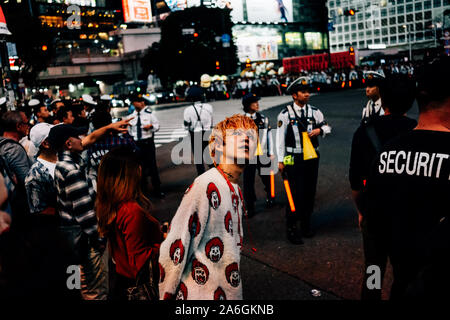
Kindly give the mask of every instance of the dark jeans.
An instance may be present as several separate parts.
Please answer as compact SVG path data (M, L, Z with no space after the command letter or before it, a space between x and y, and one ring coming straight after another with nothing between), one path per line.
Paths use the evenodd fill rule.
M255 191L255 180L256 172L257 170L261 180L264 185L264 188L268 198L270 198L270 175L261 175L261 169L267 166L260 163L259 158L257 164L250 164L245 167L243 175L244 191L243 189L245 203L248 209L254 209L254 203L257 199Z
M292 213L288 204L286 207L286 212L287 224L290 225L294 224L299 221L303 230L309 230L311 221L311 216L313 212L318 175L319 162L319 158L304 161L302 154L294 157L294 165L287 165L285 169L294 201L296 212Z
M377 289L369 289L367 286L367 280L371 274L367 274L367 268L372 265L375 265L379 267L381 271L381 284L382 284L386 268L387 260L387 253L380 244L376 242L374 238L368 231L367 223L364 217L361 225L363 241L364 259L364 273L362 286L361 299L364 300L381 300L381 295L382 291Z
M194 163L196 166L196 168L198 176L199 176L205 172L205 150L208 150L209 142L210 141L204 141L203 138L205 135L205 131L200 131L196 132L188 132L190 133L191 143L191 149L193 153ZM197 146L197 150L195 150L196 145ZM200 151L199 146L201 146L201 150Z
M150 176L151 178L153 187L155 191L160 191L160 187L161 183L158 170L156 159L156 150L154 140L154 138L149 138L141 141L137 141L136 144L140 150L140 156L141 162L143 169L143 178L144 190L148 189L147 188L146 181L145 177Z

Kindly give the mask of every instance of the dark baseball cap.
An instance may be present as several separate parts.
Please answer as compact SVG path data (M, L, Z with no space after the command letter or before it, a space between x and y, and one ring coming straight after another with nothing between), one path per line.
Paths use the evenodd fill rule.
M85 134L84 128L78 128L71 125L61 124L62 125L57 125L52 128L49 133L47 140L53 149L57 150L61 148L69 138L73 137L75 138L79 138L79 136Z
M257 95L250 93L249 93L245 95L242 100L242 103L244 107L249 107L251 104L260 100L260 96L259 98Z
M201 100L201 99L203 95L203 91L200 87L196 86L192 86L187 92L187 98L193 100Z

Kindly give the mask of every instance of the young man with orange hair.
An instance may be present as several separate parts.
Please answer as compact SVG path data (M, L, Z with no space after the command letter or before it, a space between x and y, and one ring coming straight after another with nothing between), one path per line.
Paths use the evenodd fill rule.
M217 124L212 132L209 145L211 158L216 166L196 178L193 184L186 190L185 195L172 221L168 236L161 246L159 261L160 265L160 279L159 290L161 299L206 300L242 300L242 287L240 276L240 256L243 240L242 222L244 210L242 193L238 185L238 181L246 165L255 153L257 137L257 128L252 119L241 115L235 115Z

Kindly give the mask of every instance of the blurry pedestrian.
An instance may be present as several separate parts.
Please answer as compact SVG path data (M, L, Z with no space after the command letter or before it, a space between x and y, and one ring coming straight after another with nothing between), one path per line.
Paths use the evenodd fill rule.
M111 257L113 258L116 274L112 294L113 299L125 300L127 296L127 289L135 286L137 277L141 276L139 281L152 283L157 293L159 278L159 270L158 261L160 244L163 239L159 223L151 214L151 204L141 191L141 182L142 168L133 149L126 147L119 147L109 152L102 160L99 168L98 181L98 190L96 202L96 211L98 219L98 229L101 237L108 239ZM154 297L158 299L159 295Z
M202 89L197 86L193 86L188 90L187 99L193 104L184 109L184 126L189 132L191 140L191 147L194 157L193 156L197 171L199 176L205 172L205 165L204 152L208 145L209 135L213 126L213 107L209 104L202 103L203 94Z
M383 88L384 76L378 73L370 71L366 73L366 95L369 100L366 106L363 110L362 115L362 123L367 123L376 118L384 115L384 111L382 105L381 99L380 92Z
M259 112L259 97L253 94L248 94L242 99L245 115L253 120L258 129L258 142L255 161L247 165L243 173L244 187L244 198L248 216L250 219L255 213L255 203L256 199L255 186L255 174L257 170L264 185L266 196L266 205L270 208L273 204L273 200L271 196L270 175L270 167L274 158L274 151L270 125L269 124L269 118Z
M30 170L25 180L26 194L31 214L29 217L31 224L27 237L32 245L32 249L30 253L30 260L33 264L30 288L25 295L33 295L42 298L48 298L52 297L56 294L61 295L67 290L66 285L66 269L64 257L59 245L60 241L58 230L59 223L57 212L57 193L54 181L54 175L57 159L57 152L49 143L47 139L52 125L45 123L39 123L32 128L30 132L30 138L38 152L37 160Z
M196 300L242 300L242 284L240 272L240 255L243 244L243 221L244 209L243 198L238 182L246 164L252 157L256 148L257 127L251 119L242 115L234 115L217 124L210 137L210 152L216 166L195 179L193 183L186 191L183 199L171 223L170 230L166 239L161 245L160 256L160 282L159 287L161 299Z
M83 94L82 97L83 106L85 111L85 115L87 119L90 119L91 115L95 112L95 109L97 105L97 103L91 95L87 94Z
M73 123L75 119L73 115L73 111L66 106L63 106L62 108L61 106L56 114L56 118L59 122L60 123L68 125L74 124Z
M130 122L129 132L135 141L140 151L140 158L142 162L143 170L143 176L144 190L146 190L147 182L147 176L151 177L153 188L153 192L157 198L163 198L164 194L161 190L161 183L158 170L156 158L156 149L154 139L154 133L158 131L160 127L159 121L152 112L151 108L146 106L145 101L141 94L134 93L130 98L131 104L134 106L135 110L128 118L133 118Z
M48 122L50 115L48 108L37 99L33 99L29 101L28 105L33 109L33 113L35 120L35 124L40 123Z
M24 185L26 176L32 164L25 149L19 142L22 138L26 136L29 130L28 120L24 112L17 111L7 111L2 118L2 125L4 129L3 135L0 139L0 159L2 162L9 180L12 192L10 203L12 207L12 218L14 224L14 218L24 218L28 209L26 204L23 200L23 196L25 193L25 189Z

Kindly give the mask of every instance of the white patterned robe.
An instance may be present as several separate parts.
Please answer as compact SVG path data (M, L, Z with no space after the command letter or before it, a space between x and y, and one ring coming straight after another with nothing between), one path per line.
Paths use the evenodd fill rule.
M198 177L188 189L171 223L170 230L166 239L161 245L159 262L160 272L160 282L159 287L161 299L206 300L242 300L242 287L240 273L240 256L243 234L242 227L243 207L238 185L232 184L235 190L234 196L225 179L217 169L213 168Z

